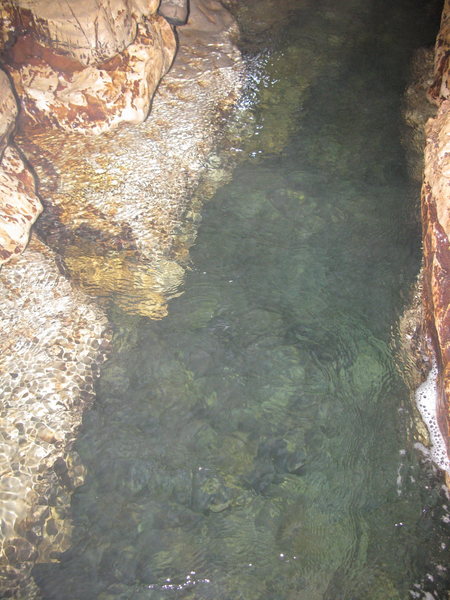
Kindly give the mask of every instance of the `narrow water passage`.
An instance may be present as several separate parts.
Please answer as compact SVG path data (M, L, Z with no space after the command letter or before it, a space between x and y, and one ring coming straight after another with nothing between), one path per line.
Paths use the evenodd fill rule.
M425 17L412 1L385 2L350 0L333 7L334 2L301 3L271 30L279 32L269 40L264 28L247 34L247 55L257 66L247 96L254 104L257 135L242 148L248 157L205 209L184 295L170 303L170 316L158 323L112 311L116 329L113 357L104 368L96 404L86 417L77 450L88 469L86 484L73 495L74 544L57 565L39 565L34 571L44 599L223 600L396 600L446 597L446 554L441 488L412 446L408 393L395 368L390 336L420 262L419 232L413 216L416 191L408 183L399 136L401 96L408 57L414 47L432 40L433 31L416 41Z

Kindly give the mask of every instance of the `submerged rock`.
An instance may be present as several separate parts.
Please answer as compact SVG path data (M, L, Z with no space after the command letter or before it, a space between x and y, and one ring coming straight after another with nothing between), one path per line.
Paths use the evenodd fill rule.
M158 3L127 2L124 13L118 10L120 2L109 3L109 14L104 3L69 2L52 4L22 1L0 6L1 42L8 47L9 69L23 104L21 131L14 140L18 147L8 145L18 110L6 75L0 73L5 91L0 106L11 112L0 123L0 168L13 163L21 177L7 181L36 200L23 215L28 228L40 212L34 177L21 159L22 150L35 169L45 210L39 222L39 234L59 255L34 238L22 257L12 248L10 261L0 272L0 284L4 297L0 310L0 348L2 417L0 463L2 469L1 498L0 595L30 599L39 596L30 573L34 564L54 562L70 545L71 526L68 518L71 492L84 481L84 470L71 448L84 411L94 398L94 381L108 348L109 330L104 312L62 274L70 274L91 295L106 297L127 312L158 318L166 315L168 298L178 294L196 228L198 207L190 199L208 169L217 167L208 162L228 113L240 93L242 61L233 41L237 31L233 18L217 0L198 0L191 3L191 21L179 35L180 51L173 69L159 89L150 121L134 127L122 127L99 136L89 135L107 130L122 120L140 122L147 116L151 95L172 59L175 46L173 29L160 17L153 16ZM130 483L139 494L148 484L149 469L145 466L130 472ZM210 194L221 181L217 177L208 188ZM19 238L15 248L23 249L27 240ZM226 508L214 500L210 510ZM13 210L16 221L21 210L18 204Z
M0 284L2 299L0 310L1 334L0 382L2 410L0 465L3 476L0 483L2 539L0 549L0 591L2 595L18 593L20 598L28 597L29 575L35 561L48 561L67 548L70 538L70 525L67 519L71 490L83 481L83 469L71 452L71 447L84 410L94 398L93 382L99 365L105 358L107 322L101 311L80 292L74 291L71 285L58 271L53 253L36 240L32 240L25 254L14 259L2 268Z
M410 76L411 82L406 89L403 104L403 120L406 125L402 132L402 140L405 150L409 173L412 178L418 182L422 182L424 163L424 152L426 140L425 129L426 122L436 114L436 108L430 104L427 94L433 78L433 50L429 48L419 48L414 54L410 69Z

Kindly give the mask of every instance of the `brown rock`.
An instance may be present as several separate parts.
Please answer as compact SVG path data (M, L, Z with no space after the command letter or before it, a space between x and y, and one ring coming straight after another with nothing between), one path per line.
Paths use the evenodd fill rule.
M440 29L436 40L434 62L434 80L429 91L429 97L432 102L438 105L444 100L449 98L450 94L450 71L449 67L450 53L450 0L445 0L441 21Z
M0 10L0 25L2 25L4 43L11 39L11 33L30 33L45 46L50 48L63 55L72 57L84 65L98 64L107 60L126 49L135 39L137 32L137 24L144 18L155 14L160 0L98 0L94 3L90 0L57 0L50 2L46 0L5 0Z
M0 162L1 160L5 149L9 141L11 133L14 130L16 118L18 113L17 103L8 77L4 71L0 70Z
M147 117L153 94L161 78L170 67L176 48L176 42L171 26L161 17L155 16L137 25L134 39L121 54L117 54L100 64L85 66L77 57L64 55L43 44L30 34L20 37L7 54L8 68L23 106L25 117L35 123L48 122L64 130L85 133L100 133L108 130L122 122L140 123Z
M233 42L236 23L217 0L207 0L211 19L203 15L207 2L191 0L192 23L188 22L179 33L180 45L173 67L159 86L152 105L152 118L133 127L122 127L95 137L61 131L48 126L25 129L16 140L36 170L39 178L40 191L46 199L46 209L38 224L39 234L50 246L57 250L66 269L90 294L111 297L127 312L160 318L167 313L167 299L178 294L183 279L189 246L193 241L195 227L183 216L208 165L208 160L225 125L227 115L237 100L241 85L242 63L240 54Z
M437 416L442 433L448 442L449 425L450 373L450 194L450 99L443 102L435 119L430 119L427 126L427 142L425 154L425 168L422 192L422 210L424 261L424 303L426 328L436 355L441 376L439 399L437 409Z
M4 151L2 160L0 164L0 265L8 261L13 256L23 251L28 243L31 227L43 209L36 193L34 177L21 158L17 150L11 146L7 146Z

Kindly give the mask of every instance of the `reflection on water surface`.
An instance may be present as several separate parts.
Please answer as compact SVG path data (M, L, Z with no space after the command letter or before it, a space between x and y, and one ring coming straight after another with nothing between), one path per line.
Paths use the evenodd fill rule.
M114 355L103 371L95 407L87 414L77 449L88 469L87 483L73 494L74 546L57 564L37 566L35 573L45 599L348 600L402 600L408 598L445 598L446 581L443 509L440 486L412 448L408 394L396 372L389 340L391 330L402 309L402 297L419 269L418 231L412 216L417 190L410 189L398 140L399 106L406 61L413 46L426 42L421 13L412 1L385 2L350 0L335 7L333 2L289 3L284 22L278 13L272 41L251 17L252 2L243 5L248 60L254 64L244 105L254 104L255 137L242 143L248 157L205 210L184 295L171 302L169 317L157 323L112 310L115 327Z

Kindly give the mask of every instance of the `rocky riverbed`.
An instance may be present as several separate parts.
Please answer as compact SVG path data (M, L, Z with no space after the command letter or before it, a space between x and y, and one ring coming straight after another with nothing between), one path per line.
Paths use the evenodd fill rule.
M2 197L10 198L11 178L6 179L9 155L16 159L15 187L24 196L21 220L16 210L13 230L9 213L0 213L3 266L0 277L3 299L0 311L2 428L0 457L2 544L0 550L0 595L24 599L39 595L29 574L34 563L50 561L70 544L69 502L72 489L83 482L84 470L71 448L84 411L92 402L98 368L108 354L109 333L106 296L130 312L158 318L166 314L168 298L178 293L198 220L192 195L202 179L205 197L218 183L204 175L213 167L216 179L221 177L220 165L210 161L227 114L240 95L243 63L234 42L238 34L233 16L216 0L192 1L189 24L176 33L159 15L148 15L142 20L132 13L135 28L151 25L162 33L152 35L160 45L165 66L158 62L151 86L137 92L144 97L139 118L126 119L130 112L106 102L94 128L104 134L92 135L92 120L78 123L77 132L72 134L74 116L68 103L64 112L48 101L53 89L55 103L68 99L51 85L52 77L62 80L74 68L84 82L95 76L105 79L96 61L117 60L136 38L131 34L106 45L108 56L97 57L97 46L86 47L76 39L72 56L62 56L50 44L41 51L39 65L18 62L35 43L32 24L17 40L4 64L12 79L0 72L5 90L13 80L23 99L20 126L14 124L17 112L14 92L4 96L2 115L9 111L1 126L3 144L0 176L10 184ZM2 8L2 38L11 38L13 16ZM37 230L41 241L34 236L23 254L30 227L42 209L41 201L45 208ZM74 33L61 31L57 16L44 14L60 41ZM177 36L178 53L172 68L151 99L162 74L170 65ZM33 21L25 3L21 3L22 15ZM111 63L104 70L114 80ZM144 121L151 101L151 117ZM74 61L89 63L78 68Z
M70 546L71 527L68 509L72 490L83 482L84 470L72 448L84 410L92 404L99 367L108 355L110 335L107 312L111 301L127 312L157 319L166 315L168 300L181 293L184 275L199 221L201 205L226 178L229 163L214 151L219 140L230 132L228 118L241 93L243 62L236 45L238 32L235 20L219 0L191 0L190 22L176 32L157 13L157 1L143 9L139 1L129 3L129 13L120 13L121 0L115 0L111 14L85 15L85 37L74 26L64 29L62 16L52 11L34 14L25 0L0 7L0 38L4 46L4 71L0 71L0 86L4 93L0 102L0 257L3 264L0 281L4 299L0 309L0 373L2 424L0 432L1 499L0 594L23 599L40 597L29 573L36 562L49 562ZM424 250L423 311L417 310L420 334L439 364L437 423L448 441L449 371L448 274L449 256L447 140L450 129L448 87L448 19L450 2L446 2L435 54L435 80L423 75L417 92L425 109L408 115L422 124L432 113L424 98L427 89L439 112L428 124L423 193ZM277 148L286 134L276 105L268 107L266 117L280 121L273 138L260 140L267 147ZM297 93L305 93L314 61L303 55L305 85ZM264 20L252 22L255 36L265 35ZM88 20L104 25L104 34L98 37ZM414 138L416 156L421 156L422 132ZM40 214L33 236L25 251L30 230ZM289 0L279 3L279 11L289 11ZM430 50L418 59L430 63ZM22 104L18 119L17 92ZM260 4L271 10L272 0Z

